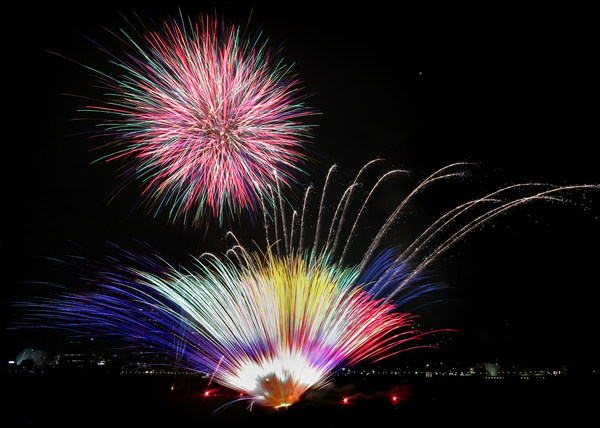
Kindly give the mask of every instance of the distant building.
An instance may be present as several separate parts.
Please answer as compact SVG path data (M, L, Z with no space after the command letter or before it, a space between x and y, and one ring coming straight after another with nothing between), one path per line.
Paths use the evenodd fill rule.
M69 341L67 352L64 353L61 362L75 367L100 366L106 364L106 359L103 355L102 345L98 345L94 338L74 338Z
M499 372L499 365L495 363L485 363L484 366L488 376L498 376Z
M18 355L15 360L15 365L19 366L25 361L32 361L34 366L41 366L45 364L48 357L48 353L43 350L35 350L31 348L27 348L22 351Z

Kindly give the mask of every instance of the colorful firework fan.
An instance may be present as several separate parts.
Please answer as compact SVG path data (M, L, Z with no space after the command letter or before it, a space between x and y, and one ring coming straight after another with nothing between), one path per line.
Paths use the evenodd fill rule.
M418 185L391 213L358 263L349 266L344 261L350 251L356 253L353 241L366 207L382 182L402 170L385 173L361 201L353 222L346 222L359 180L368 163L334 206L327 237L322 245L319 238L325 222L324 203L330 175L324 188L310 248L305 248L305 213L310 188L306 195L301 216L294 214L288 225L282 211L274 218L282 220L275 227L275 241L270 243L271 227L267 227L267 250L250 252L238 243L221 259L211 254L202 255L191 270L178 269L156 255L147 256L125 253L120 261L114 259L94 270L87 280L97 285L97 292L75 293L26 305L33 310L36 318L43 317L61 328L83 333L88 332L131 344L162 356L175 366L208 374L218 383L245 394L243 400L275 408L288 406L299 400L305 392L323 387L343 368L383 358L407 349L406 342L424 336L411 328L411 314L399 311L416 297L438 287L422 280L429 265L459 239L513 207L536 200L565 201L561 195L598 187L591 185L561 187L531 183L512 185L457 206L439 218L403 250L383 249L383 238L416 195L437 181L464 175L466 164L453 164L439 170Z
M87 106L90 111L109 113L111 117L103 126L119 150L103 159L110 160L129 160L131 165L123 174L130 180L141 180L144 185L142 199L153 213L167 212L171 221L194 227L205 224L212 218L221 226L244 213L253 219L272 207L274 189L294 186L299 176L303 176L307 158L302 151L309 138L309 127L301 122L302 117L312 114L298 93L297 80L276 52L270 51L256 39L244 39L238 27L221 25L211 18L196 24L182 17L180 22L168 21L161 29L147 32L141 43L126 35L135 52L122 59L110 54L121 70L121 75L114 77L90 68L100 78L102 85L110 91L104 106Z

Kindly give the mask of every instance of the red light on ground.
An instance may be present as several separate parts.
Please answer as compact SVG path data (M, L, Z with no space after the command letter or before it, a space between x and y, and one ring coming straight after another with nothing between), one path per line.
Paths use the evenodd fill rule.
M349 402L348 398L346 397L343 398L343 403L346 404Z
M397 397L395 396L393 396L392 399L393 402L396 402L397 401Z

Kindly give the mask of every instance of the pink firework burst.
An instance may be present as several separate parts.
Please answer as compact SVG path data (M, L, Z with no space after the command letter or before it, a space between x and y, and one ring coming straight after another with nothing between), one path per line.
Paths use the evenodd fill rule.
M107 160L126 159L131 161L123 176L142 181L144 186L141 199L153 213L167 212L171 221L196 227L212 218L221 226L244 212L252 219L272 206L277 189L295 186L308 158L302 151L309 138L309 126L301 122L302 117L312 114L298 93L297 80L276 52L269 50L255 38L242 38L237 27L220 25L214 20L206 19L195 23L181 19L179 23L172 20L164 23L161 29L146 32L140 44L127 36L135 52L121 59L111 54L123 72L116 78L94 70L112 94L103 106L88 106L92 110L110 114L111 118L102 125L113 138L118 150L103 158Z

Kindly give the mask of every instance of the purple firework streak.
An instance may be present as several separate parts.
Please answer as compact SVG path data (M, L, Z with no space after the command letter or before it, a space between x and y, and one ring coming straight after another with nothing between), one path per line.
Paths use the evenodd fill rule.
M466 163L452 164L438 170L421 182L400 201L367 244L366 252L357 242L374 195L393 177L407 174L405 170L392 170L380 176L367 193L360 192L363 175L377 160L364 166L350 185L330 203L326 195L335 166L330 169L320 197L315 225L308 205L313 187L306 190L302 211L293 211L291 218L276 210L275 224L265 224L265 250L249 250L238 241L221 257L206 252L197 258L190 270L174 265L156 254L126 252L97 264L85 260L84 280L94 286L91 291L65 293L51 298L38 298L19 304L26 311L20 323L26 327L61 328L80 334L97 334L159 356L167 365L208 374L214 382L241 393L247 403L275 408L293 405L310 391L324 387L344 369L388 357L418 346L415 341L435 331L419 332L412 326L417 300L440 287L428 281L430 265L456 243L496 218L517 207L538 201L568 203L568 197L598 189L597 185L554 186L546 183L524 183L510 185L457 205L426 226L403 247L386 244L385 236L400 226L398 220L407 215L416 198L436 183L465 176L469 171ZM350 253L362 256L352 263Z
M258 39L242 39L238 27L221 25L208 18L197 23L182 18L180 23L170 20L160 29L146 32L140 44L125 34L134 51L123 59L109 53L122 71L118 77L113 77L94 69L104 87L110 90L109 99L102 106L87 106L90 110L110 114L110 118L103 125L118 149L102 160L127 160L131 162L123 174L129 180L138 179L144 183L142 199L152 213L167 212L171 221L195 228L212 218L221 226L244 212L253 219L272 207L275 189L295 186L308 158L302 151L309 139L309 126L300 121L302 117L314 113L307 108L298 92L298 81L276 52L268 50Z

